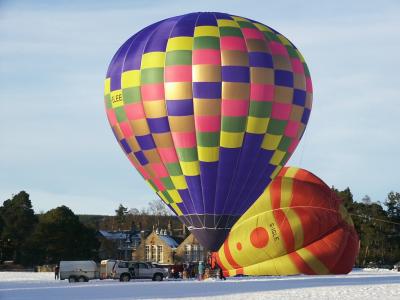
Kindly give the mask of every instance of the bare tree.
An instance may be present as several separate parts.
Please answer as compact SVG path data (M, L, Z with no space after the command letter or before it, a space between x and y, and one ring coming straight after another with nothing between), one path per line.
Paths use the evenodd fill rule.
M366 205L371 205L372 203L372 202L371 198L367 195L365 195L361 200L361 202L365 204Z
M135 216L139 215L140 213L140 211L136 208L132 208L128 210L127 214L129 214Z
M172 215L172 214L165 204L160 201L161 200L153 199L155 200L150 201L148 205L148 213L152 215L159 216L168 216Z

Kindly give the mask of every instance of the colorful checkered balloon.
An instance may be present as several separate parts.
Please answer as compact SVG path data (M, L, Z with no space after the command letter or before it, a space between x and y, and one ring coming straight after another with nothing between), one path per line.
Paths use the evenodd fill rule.
M312 102L312 87L310 75L304 59L296 47L286 38L275 30L256 21L223 13L204 12L188 14L167 19L151 25L136 33L123 44L111 61L105 82L105 100L108 120L119 143L131 162L157 194L173 211L207 249L217 250L223 242L232 226L260 195L288 160L302 137L309 118Z

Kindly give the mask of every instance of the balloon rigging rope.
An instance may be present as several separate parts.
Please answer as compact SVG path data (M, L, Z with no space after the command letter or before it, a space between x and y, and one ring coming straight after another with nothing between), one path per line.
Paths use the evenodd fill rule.
M355 214L349 213L349 215L354 216L360 217L361 218L373 220L382 222L387 223L395 224L396 225L400 225L400 223L398 222L397 222L386 220L375 218L364 215Z

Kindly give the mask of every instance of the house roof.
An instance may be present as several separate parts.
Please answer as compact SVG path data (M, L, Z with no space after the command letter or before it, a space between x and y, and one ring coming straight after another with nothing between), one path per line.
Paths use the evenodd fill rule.
M160 239L161 239L166 243L167 243L169 247L173 248L177 248L178 247L178 243L170 236L166 235L158 235Z
M99 230L99 233L105 238L111 240L118 240L125 239L129 236L132 239L136 239L136 238L140 239L140 235L139 233L131 234L130 232L114 231Z

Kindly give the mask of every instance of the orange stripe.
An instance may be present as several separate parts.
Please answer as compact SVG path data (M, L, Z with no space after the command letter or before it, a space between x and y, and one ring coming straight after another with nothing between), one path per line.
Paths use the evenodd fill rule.
M308 275L314 275L316 274L308 265L303 259L297 252L293 252L289 254L289 256L298 269L299 269L300 273Z
M296 207L292 209L296 212L301 222L303 231L303 246L311 243L318 239L321 235L319 221L317 217L316 216L316 211L313 209L306 208L302 207Z
M333 269L343 252L344 245L342 243L344 238L344 234L343 229L337 228L336 230L329 234L325 236L320 240L316 241L316 242L305 247L308 250L322 263L325 265L328 270Z
M278 209L280 208L281 200L280 202L281 190L281 186L282 178L277 178L271 182L270 185L270 194L272 205L272 209Z
M308 181L307 178L309 178L309 174L308 171L307 171L303 169L299 169L295 176L296 179L302 181Z
M230 251L229 244L229 234L228 236L224 243L224 248L225 256L229 264L235 269L236 269L243 267L239 265L234 259Z
M359 241L358 236L354 229L346 224L346 229L349 230L349 234L345 243L343 240L343 244L345 244L345 248L341 257L336 264L330 271L334 274L346 274L351 271L359 251Z
M236 275L243 275L244 273L242 266L241 268L236 269Z
M286 253L289 253L295 250L295 242L293 232L290 225L288 220L287 219L285 214L280 210L274 210L274 216L276 220L278 225L286 247Z
M321 211L318 207L324 206L320 204L321 200L317 195L313 194L313 186L312 186L294 178L293 184L292 191L293 196L291 206L298 216L301 222L303 231L303 245L308 245L316 240L326 231L322 231L322 225L319 217ZM311 202L314 202L314 205L311 205ZM307 207L312 206L314 207Z
M289 168L290 167L283 167L279 173L276 178L281 177L285 177L285 175L287 171Z
M228 272L227 268L224 265L221 260L218 252L214 252L213 254L215 254L215 257L219 266L222 270L224 273L225 271Z

